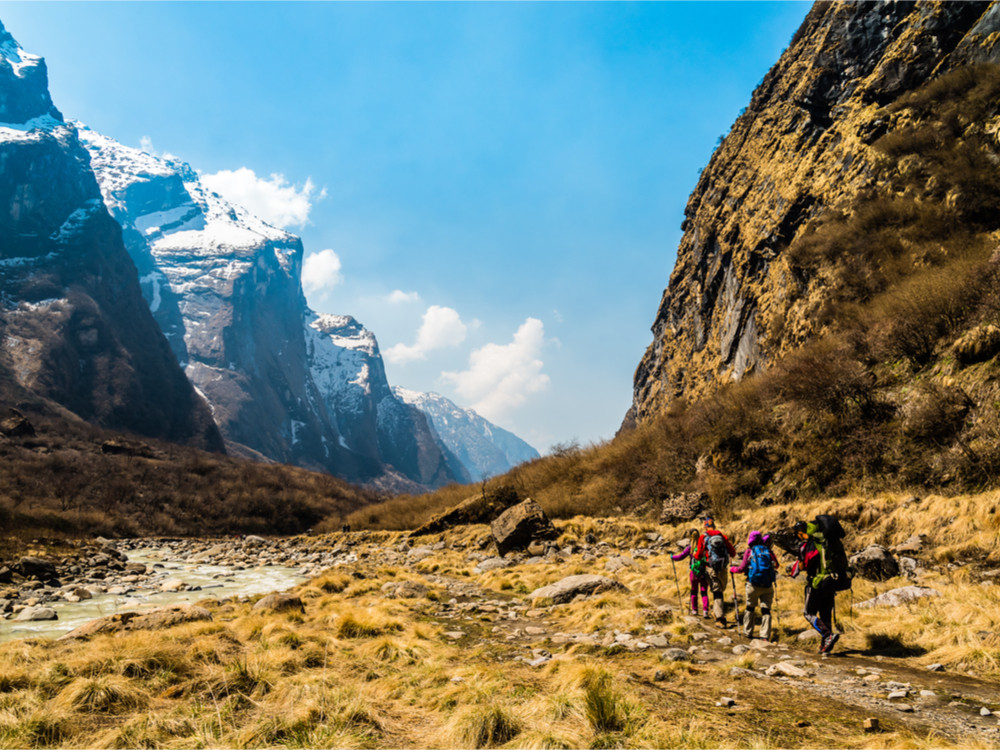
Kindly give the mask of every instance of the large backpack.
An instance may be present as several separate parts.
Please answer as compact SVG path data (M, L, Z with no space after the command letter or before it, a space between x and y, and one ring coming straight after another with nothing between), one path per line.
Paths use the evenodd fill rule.
M776 573L769 548L763 544L755 544L750 547L750 555L748 571L748 580L753 586L767 588L772 587L776 579Z
M715 534L706 536L707 561L710 566L717 571L721 571L729 564L729 556L725 540L721 534Z
M807 525L807 532L820 555L820 570L810 581L812 588L817 589L823 586L831 587L835 592L850 589L852 584L853 572L850 567L842 541L845 533L838 519L829 515L818 515L815 520Z

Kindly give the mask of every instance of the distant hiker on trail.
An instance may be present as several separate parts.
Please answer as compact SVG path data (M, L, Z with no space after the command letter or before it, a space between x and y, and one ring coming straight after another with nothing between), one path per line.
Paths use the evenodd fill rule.
M682 551L671 556L672 561L679 561L690 557L689 569L690 593L690 609L693 616L698 617L698 590L700 587L704 617L710 617L708 593L709 583L706 570L707 565L703 554L699 558L697 554L699 535L697 529L692 529L688 535L689 543Z
M727 584L729 563L731 558L736 554L735 548L725 536L715 528L714 520L710 517L704 517L705 532L699 537L696 554L704 558L707 564L706 571L713 598L713 612L717 624L723 627L727 626L723 597Z
M736 574L745 573L747 577L745 592L745 611L743 617L743 633L748 639L753 637L755 609L759 601L761 608L761 623L760 638L770 641L771 631L771 612L775 591L774 585L779 562L773 552L769 549L761 532L756 530L750 532L741 564L730 568L730 572Z
M794 528L802 543L799 554L799 560L793 565L791 576L795 577L804 569L806 573L804 616L810 624L821 635L820 654L830 654L840 635L833 631L833 616L836 592L851 588L851 575L842 541L845 533L837 518L827 515L819 515L813 522L798 521Z

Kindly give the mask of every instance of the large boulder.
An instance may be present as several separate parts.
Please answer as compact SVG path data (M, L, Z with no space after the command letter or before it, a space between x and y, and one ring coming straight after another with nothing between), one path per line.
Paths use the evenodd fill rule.
M55 610L49 607L36 606L32 607L26 607L18 613L14 619L17 621L42 621L57 620L58 616Z
M512 487L502 486L493 491L470 497L453 508L440 514L410 533L410 538L437 533L458 526L491 522L506 510L520 502L520 497Z
M876 607L896 607L922 598L933 597L940 597L941 593L935 589L917 586L907 586L888 591L873 598L859 603L856 607L864 609Z
M530 600L545 600L555 604L565 603L580 595L588 595L608 590L628 590L623 584L609 577L593 574L583 574L570 576L536 590L529 595Z
M698 518L699 515L708 510L709 502L708 494L701 492L692 492L674 494L664 500L659 523L673 525Z
M501 556L512 550L525 549L534 541L557 537L558 533L539 505L530 498L505 511L491 523L491 531L499 553Z
M27 556L20 558L15 568L24 577L44 581L50 580L56 577L56 568L55 564L49 561L34 557Z
M9 437L30 437L36 434L35 429L31 422L15 409L12 408L8 410L8 415L0 424L0 433Z
M59 640L85 639L100 634L139 630L157 630L188 622L212 620L212 615L206 608L192 605L180 605L172 607L155 609L145 613L135 612L120 613L97 619L87 623L62 636Z
M850 557L849 562L854 568L858 576L872 581L884 581L899 575L900 571L898 563L891 553L884 547L877 545L871 545L860 552Z

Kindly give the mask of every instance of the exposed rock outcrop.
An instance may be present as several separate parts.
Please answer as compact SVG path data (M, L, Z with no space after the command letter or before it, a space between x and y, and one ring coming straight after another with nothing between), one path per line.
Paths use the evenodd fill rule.
M816 3L778 62L757 87L750 102L710 160L688 202L676 264L652 326L653 340L635 372L633 405L625 423L644 420L678 398L703 396L722 384L761 370L781 355L823 332L821 311L836 289L821 272L808 279L796 274L784 252L809 219L830 208L849 205L864 191L888 179L878 168L879 155L872 145L887 129L879 108L950 68L973 62L1000 62L1000 9L989 2ZM962 356L980 357L993 350L993 339L986 334L961 346Z
M505 511L491 523L491 530L498 552L501 556L512 550L525 549L535 540L555 538L559 534L540 506L530 498Z
M50 407L52 402L104 427L127 430L216 450L223 446L205 403L189 384L143 300L136 271L125 250L119 226L108 214L75 127L65 122L49 96L45 61L24 51L0 25L0 206L0 301L0 396Z

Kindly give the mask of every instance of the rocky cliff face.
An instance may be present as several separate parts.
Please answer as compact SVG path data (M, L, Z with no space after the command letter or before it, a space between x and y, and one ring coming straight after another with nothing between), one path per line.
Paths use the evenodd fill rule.
M121 225L127 248L139 272L146 301L192 382L211 404L214 416L232 450L322 470L354 481L371 482L386 489L413 490L469 479L459 462L441 445L421 412L397 400L390 390L375 337L349 316L317 315L307 307L301 286L302 245L298 237L271 226L206 189L188 164L131 149L86 128L80 128L107 205Z
M813 219L833 210L854 211L861 195L889 180L873 143L887 131L883 107L949 69L977 62L1000 62L1000 5L987 2L867 2L863 3L816 3L783 55L757 88L748 106L710 160L688 202L677 261L652 327L653 341L635 372L633 407L625 421L646 419L680 397L697 397L768 366L776 358L824 331L824 309L838 289L824 269L805 275L793 268L785 251Z
M471 409L461 408L448 399L434 393L421 393L394 386L393 391L400 400L417 408L425 414L444 444L462 463L473 481L477 481L504 473L518 464L540 457L536 450L515 435L488 421Z
M66 123L50 99L44 60L24 52L0 25L0 206L0 301L0 379L5 397L43 404L53 402L101 425L221 450L222 441L203 400L191 388L143 300L136 272L123 246L120 228L107 212L75 127Z

